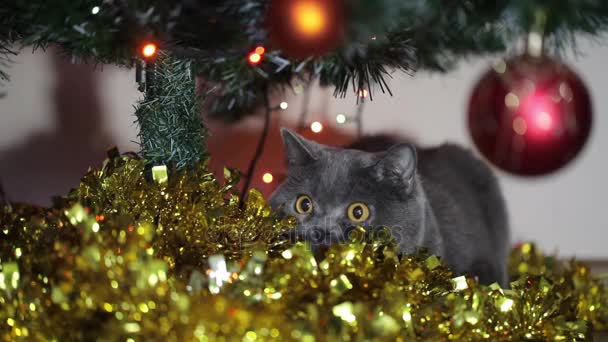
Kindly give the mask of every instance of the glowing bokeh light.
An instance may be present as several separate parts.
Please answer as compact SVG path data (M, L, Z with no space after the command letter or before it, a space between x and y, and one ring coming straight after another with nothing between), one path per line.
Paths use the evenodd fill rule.
M264 173L262 177L263 182L268 184L272 182L273 180L273 176L272 174L267 172L268 173Z
M519 105L519 97L515 94L511 92L509 92L505 97L505 105L510 108L513 109L517 108Z
M364 98L366 98L369 94L368 90L366 89L360 89L358 92L358 96Z
M255 52L253 52L249 54L248 60L251 65L256 65L260 63L262 59L262 56L259 54Z
M524 135L525 134L527 130L527 126L526 122L523 118L519 117L518 117L514 119L513 124L513 129L516 133L520 135Z
M148 58L152 57L156 54L157 50L157 46L153 43L146 43L142 49L142 53L144 57Z
M95 15L99 13L100 9L100 7L98 6L94 6L91 11L92 14Z
M345 115L343 114L338 114L336 117L336 122L339 124L343 124L345 123L347 119Z
M501 59L493 66L493 68L497 73L501 74L505 72L507 67L506 63L505 61Z
M254 51L256 53L260 55L263 55L265 52L266 51L264 47L262 46L257 46Z
M312 132L317 133L321 132L323 130L323 126L320 122L316 121L312 123L310 127L312 131Z
M320 34L324 31L327 24L327 15L324 10L324 7L317 1L309 0L311 1L301 1L295 4L292 8L292 16L295 27L301 34L308 36L316 36Z
M282 110L286 110L288 107L288 103L284 101L282 102L281 102L279 106Z

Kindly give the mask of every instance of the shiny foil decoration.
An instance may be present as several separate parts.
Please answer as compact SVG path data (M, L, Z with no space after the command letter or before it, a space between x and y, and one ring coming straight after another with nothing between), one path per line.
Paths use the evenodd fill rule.
M484 74L473 89L469 104L468 115L468 126L474 144L484 157L501 169L510 173L523 176L536 176L549 174L567 165L580 153L588 139L592 126L592 107L589 93L584 83L575 72L561 62L546 56L538 57L524 55L504 61L500 61Z
M0 210L0 339L8 341L21 340L150 340L177 341L226 339L231 341L280 340L396 340L460 341L583 340L608 329L608 295L602 282L590 274L588 267L575 261L564 262L542 255L531 243L515 248L510 259L511 289L479 285L474 279L451 273L439 258L421 251L414 255L397 256L395 243L383 234L368 235L360 228L348 243L331 246L323 260L316 259L306 243L285 241L285 232L294 227L295 220L276 218L262 197L253 189L242 210L232 190L239 178L227 169L224 182L217 182L204 165L177 174L162 168L148 169L145 161L117 155L116 150L100 170L92 171L83 178L80 186L50 209L14 204Z

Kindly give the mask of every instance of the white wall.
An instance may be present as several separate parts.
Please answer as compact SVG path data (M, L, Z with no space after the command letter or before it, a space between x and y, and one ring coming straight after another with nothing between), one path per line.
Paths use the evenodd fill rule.
M530 240L535 241L546 251L557 251L562 255L577 255L581 257L608 257L608 218L605 212L608 202L605 197L608 192L608 160L605 153L608 145L608 45L601 46L581 41L580 50L583 55L576 57L568 57L568 61L586 83L591 93L594 107L594 124L589 142L579 157L563 170L547 177L536 179L518 178L499 172L501 183L507 199L512 225L514 241ZM392 83L393 97L379 97L366 107L364 121L365 131L374 132L397 128L412 135L424 144L436 144L445 141L454 141L468 146L472 144L467 131L465 116L468 97L474 84L490 64L490 59L466 62L453 72L446 75L417 74L414 79L403 75L395 77ZM336 101L333 105L333 112L353 110L352 101Z
M608 163L603 156L602 148L608 148L608 121L605 117L608 107L608 70L606 66L608 59L608 47L582 43L579 49L586 55L568 59L586 82L592 94L595 109L594 126L591 138L583 154L564 170L548 177L533 180L518 178L499 173L510 211L514 241L535 240L545 251L557 251L562 255L575 255L586 258L608 258L608 235L604 196L608 193ZM373 102L366 104L364 123L365 133L387 131L400 132L414 137L423 144L434 144L446 141L454 141L468 146L471 144L465 125L465 108L471 87L490 62L486 59L469 61L448 75L419 74L414 78L397 74L392 82L393 97L378 95ZM10 70L13 80L0 91L8 91L8 96L0 101L0 151L16 144L33 132L52 129L54 123L48 114L49 98L48 90L52 76L44 54L24 51ZM135 150L136 135L132 106L140 95L135 88L133 72L106 66L101 74L104 112L108 113L104 124L121 150ZM325 94L318 90L313 93L314 102L311 106L311 119L324 119L330 124L337 113L354 114L355 107L353 98L330 101L328 108L322 104ZM294 119L299 110L299 98L290 98L290 108L286 114ZM347 124L344 129L355 129ZM324 111L326 116L315 115Z

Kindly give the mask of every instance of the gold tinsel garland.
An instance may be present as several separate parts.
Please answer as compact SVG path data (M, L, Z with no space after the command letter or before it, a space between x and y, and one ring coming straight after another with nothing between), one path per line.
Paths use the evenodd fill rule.
M530 243L514 249L511 261L511 289L478 285L474 280L452 274L437 257L424 254L397 256L394 243L361 235L359 240L331 247L324 261L317 261L304 243L287 243L283 234L294 225L293 219L276 219L258 191L251 191L244 209L239 209L239 200L231 191L238 178L227 170L225 185L219 184L204 166L168 176L165 168L146 169L145 161L114 154L100 170L88 173L78 188L49 210L20 205L5 206L0 214L0 336L3 340L202 340L372 340L401 339L476 341L485 339L510 341L531 340L586 340L595 332L608 330L608 294L600 281L592 277L587 266L576 262L560 262L539 253Z

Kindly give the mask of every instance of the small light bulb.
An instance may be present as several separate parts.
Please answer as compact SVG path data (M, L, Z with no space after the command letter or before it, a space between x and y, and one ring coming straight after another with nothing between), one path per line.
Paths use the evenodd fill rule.
M149 43L145 45L142 50L142 54L147 58L152 57L156 54L157 50L157 46L156 45L152 43Z
M328 14L325 8L320 4L323 2L311 1L298 1L291 9L291 20L294 24L296 29L299 33L309 37L313 37L323 33L327 26L329 21Z
M364 98L366 98L367 97L369 93L367 89L360 89L358 92L358 96Z
M262 46L257 46L254 51L256 53L260 55L263 55L265 52L266 51L264 47Z
M345 123L347 119L345 115L343 114L339 114L336 116L336 120L338 124L343 124Z
M270 184L273 180L273 175L270 173L264 173L262 178L264 183Z
M281 102L279 106L282 110L286 110L288 107L288 103L284 101L282 102Z
M311 129L314 133L318 133L322 131L323 130L323 126L320 122L316 121L312 123L310 127Z
M250 53L248 59L250 64L252 65L256 65L260 63L262 59L262 55L259 54L255 52L251 52L253 53Z
M96 6L92 8L91 13L94 15L98 14L100 10L100 7L98 6Z

